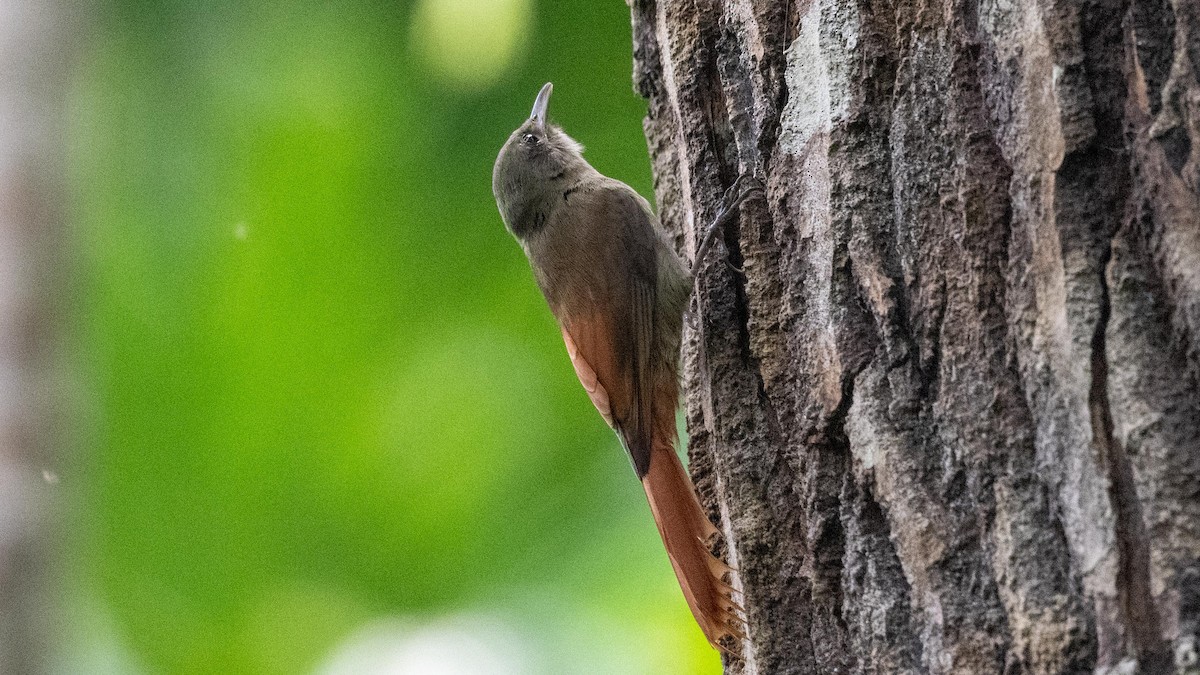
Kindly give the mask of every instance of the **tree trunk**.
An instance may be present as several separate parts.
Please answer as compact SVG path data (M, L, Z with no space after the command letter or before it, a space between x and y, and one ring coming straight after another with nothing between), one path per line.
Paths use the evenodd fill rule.
M691 469L738 571L750 631L728 673L955 673L1196 672L1200 600L1200 4L1197 0L940 0L825 0L821 2L632 0L635 87L650 102L646 126L662 220L689 255L738 174L755 174L766 187L766 199L751 199L698 275L699 311L684 337Z
M45 0L0 0L0 675L22 675L47 672L53 600L49 589L50 495L58 478L50 461L54 337L53 290L57 267L55 243L61 235L60 178L62 171L65 52L61 6Z

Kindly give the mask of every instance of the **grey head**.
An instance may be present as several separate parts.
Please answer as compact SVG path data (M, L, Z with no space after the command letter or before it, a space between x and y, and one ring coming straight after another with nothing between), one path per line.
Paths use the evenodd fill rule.
M546 83L538 93L529 119L512 133L498 155L493 172L493 191L498 207L507 229L519 238L525 237L541 228L563 187L571 185L587 172L594 171L582 156L583 147L559 128L547 123L547 111L553 83Z

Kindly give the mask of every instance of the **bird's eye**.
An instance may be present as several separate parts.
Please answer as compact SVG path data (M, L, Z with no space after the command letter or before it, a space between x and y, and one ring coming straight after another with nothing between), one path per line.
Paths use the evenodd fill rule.
M522 137L522 141L527 145L533 146L537 144L541 141L538 136L532 133L525 133Z

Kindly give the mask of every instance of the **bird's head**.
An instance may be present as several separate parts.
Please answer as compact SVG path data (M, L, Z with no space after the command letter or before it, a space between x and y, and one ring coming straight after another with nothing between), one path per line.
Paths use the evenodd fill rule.
M547 118L549 99L553 88L552 83L545 83L536 97L530 117L511 134L498 155L493 172L493 192L506 227L511 231L517 232L524 228L521 219L530 217L540 200L560 193L562 187L577 178L580 171L590 167L582 157L583 147L559 128L548 123Z

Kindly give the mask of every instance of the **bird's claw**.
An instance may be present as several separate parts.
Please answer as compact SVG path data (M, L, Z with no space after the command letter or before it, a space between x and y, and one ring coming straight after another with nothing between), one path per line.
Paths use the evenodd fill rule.
M726 213L736 208L755 192L764 193L763 184L751 174L741 174L730 187L726 189L723 195L721 213Z
M765 191L760 181L750 174L742 174L735 181L724 193L722 199L722 205L717 216L705 232L699 244L693 263L693 273L697 273L702 264L708 249L716 237L748 198L755 194L765 195ZM745 273L731 264L731 268L740 273Z

